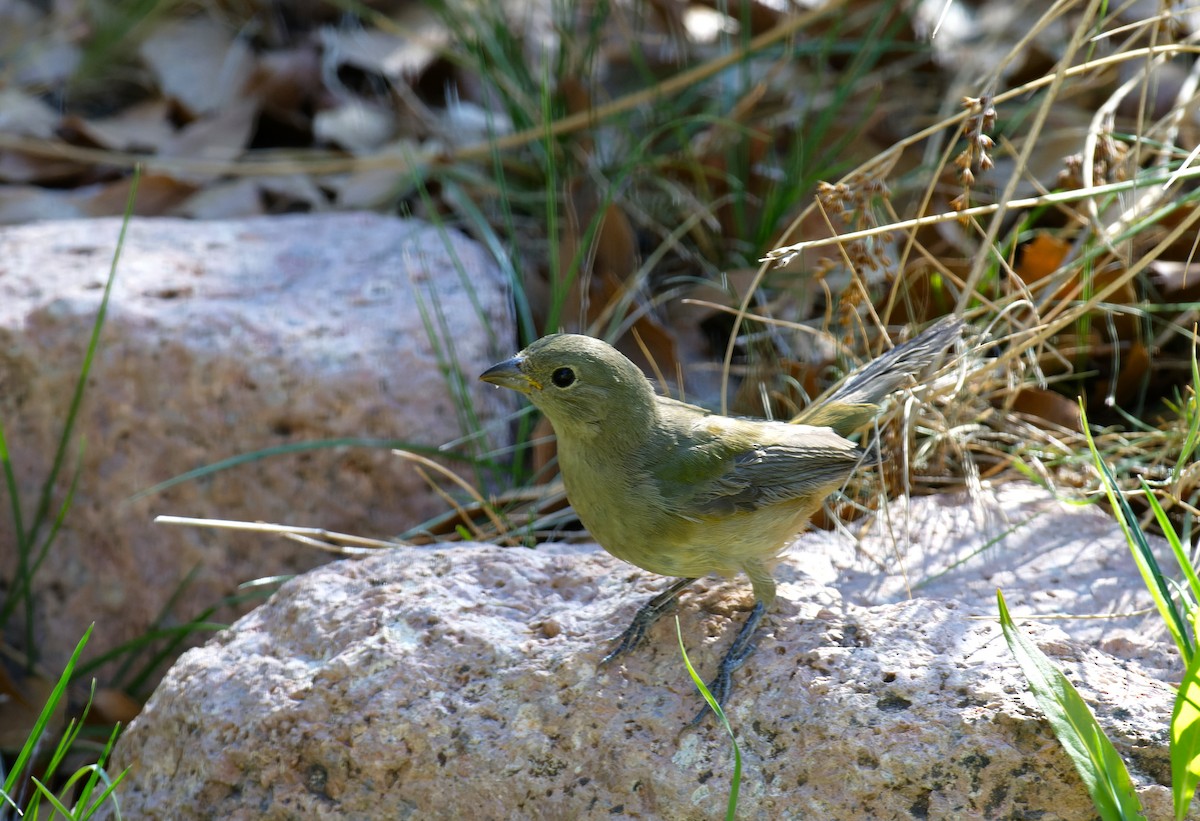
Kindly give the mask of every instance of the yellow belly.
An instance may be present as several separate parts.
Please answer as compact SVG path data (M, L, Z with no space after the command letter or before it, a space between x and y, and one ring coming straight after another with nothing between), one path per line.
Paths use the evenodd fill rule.
M601 546L614 556L651 572L667 576L698 577L714 573L729 577L753 567L769 566L791 539L805 526L821 500L811 503L788 502L749 511L716 516L687 516L677 511L659 512L629 498L623 510L605 510L582 499L572 502L584 525Z

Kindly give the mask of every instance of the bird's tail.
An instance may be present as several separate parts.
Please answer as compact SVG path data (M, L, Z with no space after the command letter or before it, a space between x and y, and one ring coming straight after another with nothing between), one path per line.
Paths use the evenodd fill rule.
M839 385L815 401L791 421L795 423L831 427L844 435L857 429L871 420L879 411L878 405L882 399L935 362L942 352L960 338L965 323L956 316L946 316L912 339L883 354L850 375Z

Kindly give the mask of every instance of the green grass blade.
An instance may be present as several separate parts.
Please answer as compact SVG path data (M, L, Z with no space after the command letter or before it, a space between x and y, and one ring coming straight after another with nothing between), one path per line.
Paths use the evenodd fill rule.
M95 763L83 767L76 771L66 785L66 789L74 789L77 782L86 777L84 783L78 787L76 798L76 815L82 815L91 814L81 809L87 807L98 784L102 779L106 784L111 783L103 769L119 736L121 723L117 722L112 728L107 742ZM99 805L102 798L93 803L93 812Z
M65 697L67 687L79 658L94 628L94 623L87 630L78 643L52 692L46 702L4 784L4 791L11 795L43 734L56 707L60 700Z
M57 775L58 769L70 751L83 726L83 722L86 717L86 709L84 715L70 720L61 735L55 750L48 763L44 768L42 775L45 780L51 780ZM94 679L93 681L93 696L94 694ZM89 707L92 699L89 697Z
M80 821L86 821L93 816L106 801L112 796L112 816L117 821L121 821L122 817L118 801L113 794L118 786L129 772L129 767L110 780L106 776L102 776L107 785L104 791L97 797L95 801L80 814Z
M112 804L112 817L117 821L121 821L122 816L117 798L113 794L118 786L129 772L129 768L127 768L110 781L106 775L101 774L107 785L105 789L90 806L86 807L79 815L80 821L86 821L94 815L99 809L111 796ZM115 743L115 737L111 743Z
M1166 513L1148 485L1143 478L1141 483L1147 502L1151 508L1159 525L1173 552L1178 563L1188 582L1193 601L1200 601L1200 578L1197 574L1193 563L1179 536L1176 532Z
M11 461L3 426L2 420L0 420L0 463L3 467L6 489L9 499L14 526L14 533L18 548L26 543L25 535L19 500L19 491Z
M678 616L674 616L680 650L685 665L689 675L703 698L722 723L730 737L733 747L735 762L727 808L726 817L727 821L733 821L736 817L736 812L738 801L742 771L742 762L739 745L729 722L720 705L712 695L705 683L698 675L690 661L683 642Z
M116 660L150 642L162 639L181 641L194 634L202 631L216 633L229 627L228 623L216 622L206 622L197 620L178 625L148 630L136 638L121 644L92 659L80 667L79 675L84 675L97 669L107 662ZM125 689L133 689L133 684Z
M35 603L32 591L34 570L30 563L30 557L38 540L38 534L48 519L56 483L65 463L67 450L80 412L90 373L104 325L121 254L132 217L141 176L140 165L133 172L123 220L99 307L93 323L91 335L49 471L43 483L38 503L28 529L18 543L18 571L0 608L0 627L4 627L19 603L24 602L26 665L31 669L36 662L39 646L34 637ZM8 490L14 510L20 508L16 485L11 476L5 447L4 457ZM22 530L18 513L18 534Z
M57 811L63 818L72 819L73 815L45 785L40 780L35 777L30 777L38 793L54 806ZM35 809L26 815L35 818L39 817Z
M1170 589L1145 536L1138 523L1136 515L1119 489L1114 475L1097 450L1081 400L1080 404L1081 426L1109 501L1116 515L1117 521L1129 545L1134 561L1153 600L1185 663L1190 663L1194 650L1191 640L1186 631L1183 617L1171 596Z
M1179 481L1182 470L1188 465L1200 439L1200 365L1198 365L1196 345L1192 345L1191 358L1192 395L1184 400L1180 406L1180 411L1186 420L1189 416L1188 432L1176 463L1171 472L1170 481L1174 483Z
M63 500L49 532L43 540L36 557L32 563L29 574L30 578L36 576L48 555L66 519L67 515L72 507L82 473L83 451L83 444L81 443L76 466L72 476L71 483Z
M75 803L72 809L72 818L86 819L95 813L123 778L128 768L115 779L110 779L104 769L105 763L111 754L120 732L120 725L116 724L111 730L108 741L96 762L77 769L61 788L62 795L75 795ZM106 784L106 789L93 800L91 800L96 787L101 780ZM116 798L112 801L116 810ZM119 817L119 810L113 814Z
M3 469L13 524L16 555L16 561L8 591L0 604L0 630L6 627L9 616L20 600L32 576L30 564L33 547L26 533L21 512L20 495L5 436L2 422L0 422L0 465Z
M43 486L30 534L30 541L36 541L36 535L49 513L54 486L65 461L67 448L81 408L91 369L100 341L100 336L104 326L121 254L124 247L128 228L132 218L141 175L140 167L133 172L123 220L98 310L92 325L92 331L68 410L62 433L57 444L50 471Z
M1188 664L1177 693L1170 726L1171 733L1170 754L1172 777L1172 793L1176 821L1184 821L1200 780L1200 653L1195 653Z
M1074 687L1033 642L1024 636L1013 623L1001 592L996 590L1000 623L1009 646L1026 676L1030 689L1060 742L1079 773L1103 821L1117 821L1121 819L1145 819L1125 764Z

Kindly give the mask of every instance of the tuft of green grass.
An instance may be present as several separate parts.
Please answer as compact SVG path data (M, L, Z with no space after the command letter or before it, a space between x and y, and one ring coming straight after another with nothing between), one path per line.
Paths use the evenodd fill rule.
M1036 644L1024 636L1014 624L1005 603L1003 595L998 589L997 596L1000 623L1010 649L1022 667L1032 692L1056 735L1081 776L1098 812L1105 821L1145 819L1128 771L1115 748L1104 733L1088 706L1070 682L1039 649Z
M1172 795L1176 821L1184 821L1187 815L1200 780L1200 652L1189 660L1179 687L1170 722L1171 739L1170 744L1170 756L1172 779ZM1196 629L1196 616L1193 610L1192 617L1193 634Z
M113 779L105 768L119 733L119 726L114 726L96 761L78 769L64 780L57 793L46 784L59 777L59 768L78 738L94 696L94 679L91 694L80 717L72 719L61 735L39 778L32 775L34 765L45 742L50 721L60 703L64 699L82 653L94 629L92 624L81 638L46 702L0 791L0 821L19 817L28 821L60 817L80 821L90 818L106 802L111 804L115 818L120 819L121 813L114 791L129 770L123 771Z
M1200 574L1158 499L1143 479L1141 488L1158 524L1165 535L1184 580L1182 585L1168 579L1152 550L1144 530L1117 479L1096 446L1081 402L1082 427L1102 486L1130 548L1131 555L1167 629L1179 650L1186 666L1176 696L1170 722L1170 757L1175 821L1186 819L1200 781L1200 652L1196 652L1200 626ZM1046 656L1014 626L1001 592L997 591L1000 623L1010 647L1025 672L1030 688L1088 789L1098 813L1104 819L1145 819L1124 763L1078 692ZM1200 395L1200 371L1193 367L1193 397Z

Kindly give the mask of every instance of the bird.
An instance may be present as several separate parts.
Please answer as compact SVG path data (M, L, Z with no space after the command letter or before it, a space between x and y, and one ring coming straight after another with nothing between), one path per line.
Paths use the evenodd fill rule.
M861 463L867 451L847 438L877 416L884 398L927 368L962 335L963 321L950 315L860 368L787 422L726 416L656 393L652 383L637 366L610 344L591 336L565 333L545 336L481 374L480 380L521 393L548 419L556 434L558 463L569 502L586 530L609 554L652 573L677 579L643 606L601 662L606 664L643 643L650 625L673 607L679 594L700 576L746 574L756 603L720 663L708 689L719 704L724 704L732 688L732 675L756 649L756 631L777 595L772 569L786 546ZM700 722L709 708L705 704L692 723Z

